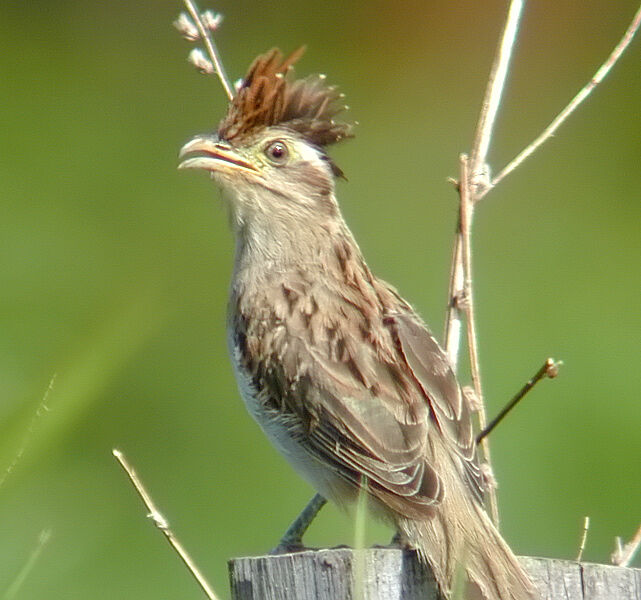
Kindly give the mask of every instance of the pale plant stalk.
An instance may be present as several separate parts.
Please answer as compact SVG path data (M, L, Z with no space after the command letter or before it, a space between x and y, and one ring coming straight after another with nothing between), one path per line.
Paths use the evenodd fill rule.
M185 565L209 600L218 600L218 598L209 584L187 552L171 530L168 522L156 507L150 495L145 488L133 468L129 463L124 455L118 449L113 449L112 453L122 467L137 493L148 511L148 516L153 522L156 528L162 532L170 545Z
M457 371L462 327L462 313L458 300L464 287L464 277L463 264L461 256L462 244L460 226L460 216L458 221L451 263L451 268L448 292L448 301L443 342L444 347L450 363L455 373Z
M629 566L641 546L641 524L632 539L624 545L622 543L621 538L617 537L616 540L616 549L612 556L612 563L618 566L625 567Z
M464 163L469 176L459 178L460 212L467 211L467 225L463 227L461 217L458 225L453 254L444 340L445 349L453 368L457 368L462 328L462 311L466 314L468 348L472 376L479 407L479 424L481 431L486 427L486 419L478 361L478 353L472 294L471 253L463 250L465 246L469 247L474 204L521 164L555 133L559 127L603 80L628 47L641 25L641 6L637 11L625 33L606 61L601 66L594 76L542 133L500 172L494 179L490 179L487 161L493 131L508 73L510 60L515 43L524 2L520 0L513 0L510 5L505 27L490 75L475 135L470 159L461 159L461 171ZM498 526L498 513L495 490L490 487L488 500L493 520ZM481 443L485 463L491 463L487 437ZM471 206L463 207L468 202Z
M470 156L470 173L475 181L481 173L486 172L487 155L489 151L494 128L507 78L510 63L524 6L524 0L512 0L501 39L494 62L492 66L474 138L474 142Z
M465 313L468 351L472 380L478 408L479 430L485 429L487 421L480 374L472 284L471 235L474 206L482 189L487 185L487 158L513 51L524 4L523 0L512 0L499 46L491 70L475 134L470 158L462 156L460 161L459 194L460 198L459 221L451 270L450 293L445 331L445 348L452 365L456 370L462 329L461 313ZM498 526L499 518L496 492L493 486L489 486L488 507L494 523ZM487 438L483 438L481 445L484 461L491 467L490 447Z
M212 62L217 75L230 102L234 95L233 89L226 74L223 64L214 41L208 30L204 25L200 16L200 12L192 0L184 0L184 3L199 32L202 41Z
M577 555L576 561L579 562L582 560L584 550L586 546L587 538L590 525L590 519L588 515L584 519L584 524L581 537L579 549Z
M471 228L475 203L472 194L472 186L470 182L471 173L469 167L469 158L463 154L460 159L460 228L462 272L464 277L463 298L463 311L465 315L468 351L470 368L476 403L480 431L485 429L487 425L487 420L483 397L479 363L472 279L471 242ZM499 524L498 506L495 485L488 485L488 506L491 517L495 525ZM491 468L491 456L488 438L484 437L480 443L485 463Z
M592 78L579 92L540 135L510 162L492 181L490 186L482 192L481 197L524 162L528 158L544 143L551 138L560 126L579 106L604 79L628 47L641 26L641 4L624 35L605 62L599 68Z

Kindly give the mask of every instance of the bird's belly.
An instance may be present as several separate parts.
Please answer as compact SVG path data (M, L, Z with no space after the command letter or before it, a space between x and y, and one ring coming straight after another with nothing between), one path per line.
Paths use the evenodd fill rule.
M352 487L342 479L330 468L307 451L297 438L296 432L291 423L285 423L283 417L272 410L266 408L261 400L259 391L255 387L250 376L242 366L236 351L234 351L232 357L232 363L241 395L248 411L261 428L271 442L299 474L304 479L322 495L340 505L353 499L354 491Z

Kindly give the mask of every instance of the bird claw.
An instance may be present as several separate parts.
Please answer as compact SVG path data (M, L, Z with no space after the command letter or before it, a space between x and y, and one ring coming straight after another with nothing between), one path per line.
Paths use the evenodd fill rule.
M307 550L311 550L314 548L308 548L302 543L302 539L288 539L282 538L276 547L269 551L269 555L278 555L296 553L302 552Z

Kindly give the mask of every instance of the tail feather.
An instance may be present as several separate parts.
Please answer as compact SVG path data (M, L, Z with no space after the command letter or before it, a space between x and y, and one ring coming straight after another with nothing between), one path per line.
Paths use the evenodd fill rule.
M463 575L465 593L460 597L465 600L540 600L529 577L480 504L468 491L457 467L452 464L452 468L440 469L446 491L441 503L429 519L421 520L399 517L397 524L401 533L411 545L417 549L422 559L429 564L444 596L451 599L453 584ZM451 461L445 452L441 459Z

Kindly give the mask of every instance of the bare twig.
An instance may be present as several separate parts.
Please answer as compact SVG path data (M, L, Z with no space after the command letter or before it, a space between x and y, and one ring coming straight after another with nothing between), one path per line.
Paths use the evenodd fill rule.
M462 329L461 312L465 312L469 360L478 409L479 427L483 431L486 427L486 420L479 366L472 284L470 240L474 206L482 191L489 185L489 170L486 163L495 122L506 80L523 8L524 0L512 0L500 43L492 66L475 134L470 158L462 156L460 162L460 175L458 188L460 199L459 219L453 255L449 289L449 298L444 340L445 349L452 366L456 371ZM498 525L499 516L495 489L491 485L488 496L489 509L494 523ZM483 438L481 443L484 459L491 471L491 458L488 440Z
M641 524L632 539L627 544L623 545L620 537L615 537L615 543L616 547L614 552L611 557L611 560L614 565L625 567L629 566L641 545Z
M584 519L584 524L578 552L576 560L579 563L582 559L583 553L586 545L587 537L590 525L590 519L588 515Z
M460 219L461 261L464 278L463 293L458 295L456 301L465 314L469 359L480 430L484 430L486 426L486 415L483 397L479 366L472 284L471 243L471 225L473 216L474 202L471 196L469 161L467 155L460 155ZM488 505L494 524L498 525L499 517L495 486L489 486L488 493ZM484 438L480 441L484 460L491 471L491 458L488 440Z
M47 529L42 531L39 535L35 546L27 560L8 587L2 597L3 600L12 600L18 592L39 558L44 548L49 541L51 536L51 530Z
M184 3L192 18L214 67L216 73L222 85L229 100L231 101L234 95L232 86L230 84L213 38L210 33L210 29L205 26L201 17L201 14L195 4L192 0L184 0Z
M208 583L182 545L177 539L169 527L169 524L163 515L157 509L151 497L144 487L134 470L130 465L124 455L117 448L111 451L125 472L135 489L148 511L148 517L151 518L155 526L162 532L169 543L178 555L197 582L209 600L217 600L217 597Z
M512 0L509 10L501 41L489 77L485 95L475 134L474 143L470 156L470 170L475 188L478 183L479 176L487 172L486 163L496 118L507 77L509 65L516 39L524 4L523 0ZM475 196L478 189L473 189Z
M22 458L26 449L29 444L37 423L41 416L50 410L47 404L49 396L52 390L57 374L54 374L51 379L45 392L37 408L30 421L21 443L14 457L9 465L0 476L0 488L4 484L7 479L12 473Z
M461 253L462 247L462 243L460 225L460 217L459 219L456 234L452 258L448 294L448 303L443 344L450 363L453 370L457 372L462 326L462 314L460 306L459 299L462 295L464 286L464 278L463 265Z
M479 443L494 430L494 429L503 419L518 403L542 378L555 378L558 374L558 370L562 362L555 362L552 358L548 358L533 377L526 382L526 383L499 413L477 436L476 441Z
M475 134L469 167L475 189L466 191L472 202L476 201L477 188L481 178L488 171L485 165L500 101L507 77L509 63L515 42L523 4L522 0L512 0L501 41L492 66ZM457 367L461 330L459 300L464 293L463 285L465 277L462 262L462 247L461 224L459 219L453 255L450 282L448 310L445 329L444 343L447 354L454 369ZM461 187L469 184L459 179L459 194L461 194Z
M505 167L501 171L492 181L489 187L482 191L481 196L495 186L520 165L554 134L560 126L580 105L606 76L628 47L641 25L641 6L640 6L625 33L606 61L602 64L593 77L580 91L539 136Z

